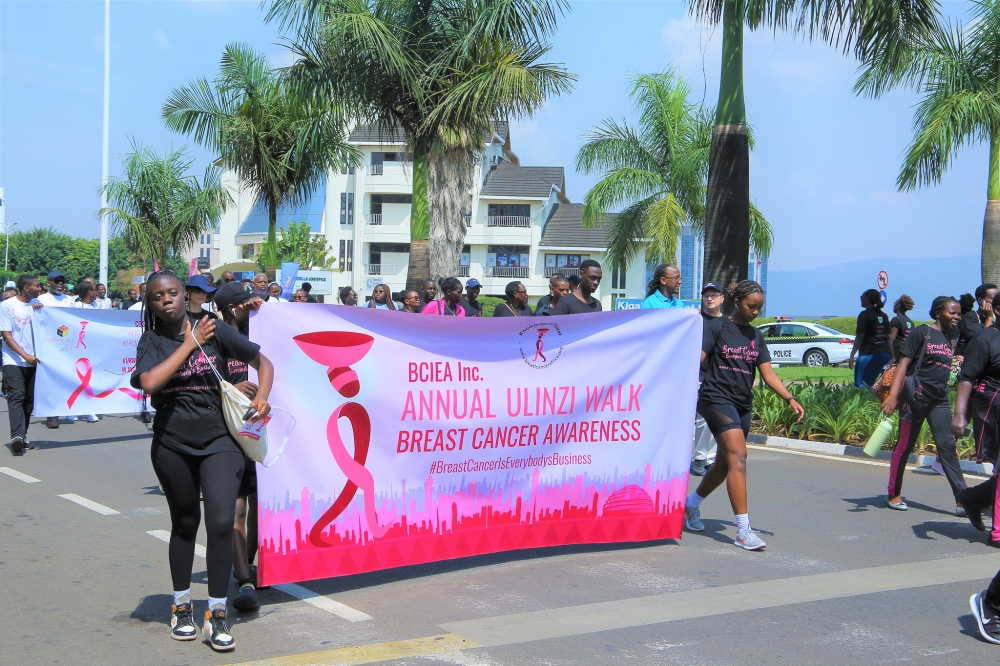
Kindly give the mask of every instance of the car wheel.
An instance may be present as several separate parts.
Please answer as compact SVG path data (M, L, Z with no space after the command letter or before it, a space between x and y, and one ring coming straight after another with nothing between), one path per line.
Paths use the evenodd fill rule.
M828 358L826 353L820 349L811 349L805 355L803 361L804 364L811 367L820 367L828 365Z

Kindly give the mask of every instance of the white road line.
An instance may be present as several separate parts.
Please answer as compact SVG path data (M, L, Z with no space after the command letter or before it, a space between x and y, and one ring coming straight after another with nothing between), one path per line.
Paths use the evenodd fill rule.
M301 600L327 612L331 613L351 622L371 621L373 617L358 610L312 591L299 585L290 583L275 586L275 588L291 596Z
M101 515L116 515L121 513L111 508L75 494L74 493L57 495L60 497L91 510Z
M858 459L851 457L831 455L793 450L777 447L762 445L756 445L747 443L746 448L751 449L817 458L834 461L876 466L889 467L891 463L882 461ZM964 473L965 478L985 480L990 477L976 475L969 473ZM915 470L921 468L916 465L907 465L907 469Z
M147 531L147 534L168 544L170 540L170 532L165 530L154 530L150 531ZM199 544L195 544L195 554L202 558L206 557L206 548Z
M0 467L0 473L1 473L26 483L37 483L42 482L36 478L7 467Z

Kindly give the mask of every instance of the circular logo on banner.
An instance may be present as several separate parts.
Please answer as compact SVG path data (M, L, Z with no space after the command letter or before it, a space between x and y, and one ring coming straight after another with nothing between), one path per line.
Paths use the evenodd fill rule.
M884 290L887 288L889 281L888 273L884 270L879 272L877 280L878 287L880 290Z
M519 334L519 343L520 353L524 361L530 366L537 369L543 369L552 365L561 355L564 349L561 340L562 334L557 324L546 322L531 325L521 330Z

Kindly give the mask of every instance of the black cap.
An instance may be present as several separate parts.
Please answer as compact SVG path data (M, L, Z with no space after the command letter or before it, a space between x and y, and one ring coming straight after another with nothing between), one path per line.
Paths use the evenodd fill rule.
M231 282L223 285L216 291L213 302L219 310L244 303L251 299L254 295L244 290L242 284L236 282Z
M714 290L720 293L725 293L723 289L714 281L709 281L703 285L701 292L703 295L706 290Z
M58 278L65 278L63 271L55 270L48 273L47 278L49 280L54 280Z

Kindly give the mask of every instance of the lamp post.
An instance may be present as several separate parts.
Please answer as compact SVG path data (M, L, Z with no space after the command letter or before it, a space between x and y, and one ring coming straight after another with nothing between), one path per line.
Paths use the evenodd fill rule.
M110 108L110 15L111 5L110 0L105 0L104 68L103 126L101 210L107 208L107 198L104 188L108 181L109 173L109 142ZM107 284L108 280L108 226L107 213L101 215L100 226L100 246L99 263L100 283Z

